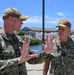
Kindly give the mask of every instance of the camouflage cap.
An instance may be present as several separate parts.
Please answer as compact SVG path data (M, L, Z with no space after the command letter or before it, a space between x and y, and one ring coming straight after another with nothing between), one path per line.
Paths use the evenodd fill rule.
M19 18L23 21L27 20L28 18L28 16L25 16L21 14L18 10L19 9L13 8L8 8L4 11L3 15L3 19L9 18L10 16Z
M71 24L69 20L65 19L61 19L58 23L58 26L57 27L61 26L62 27L67 27L71 28Z

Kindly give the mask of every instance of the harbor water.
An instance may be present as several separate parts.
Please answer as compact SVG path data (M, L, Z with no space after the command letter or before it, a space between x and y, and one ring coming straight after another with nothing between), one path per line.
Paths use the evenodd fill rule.
M41 51L42 51L42 45L35 45L28 47L31 49L29 50Z

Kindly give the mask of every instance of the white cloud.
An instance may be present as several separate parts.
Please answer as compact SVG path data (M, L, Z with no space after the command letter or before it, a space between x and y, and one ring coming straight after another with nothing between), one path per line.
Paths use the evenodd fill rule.
M51 17L50 18L47 14L45 17L45 23L57 24L56 23L58 22L59 18L55 17L57 18Z
M57 17L50 17L49 15L45 15L45 23L48 24L57 24L59 20L60 19L64 17L64 15L65 17L64 12L59 12L57 13L60 17L61 18ZM31 16L33 17L29 17L26 21L23 22L29 24L35 23L33 24L37 23L35 24L41 24L42 22L42 16ZM2 17L0 17L0 23L3 23ZM72 20L74 20L73 18Z
M65 15L66 17L65 12L57 12L57 15L63 17L65 17Z
M40 16L32 16L34 17L29 17L28 20L25 21L25 23L42 23L42 17Z
M2 17L0 17L0 22L3 22Z
M32 16L34 17L29 17L28 20L25 21L25 23L42 23L42 16ZM56 24L60 18L59 18L55 17L57 18L51 17L50 18L47 14L45 17L45 23L49 23Z

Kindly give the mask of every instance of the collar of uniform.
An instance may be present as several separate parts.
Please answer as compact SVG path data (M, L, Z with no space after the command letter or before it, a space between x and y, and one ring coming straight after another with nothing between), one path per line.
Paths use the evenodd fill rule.
M0 34L1 34L3 38L9 41L10 41L10 40L7 35L9 35L4 32L1 32ZM16 35L14 34L13 34L14 36Z
M4 38L8 40L6 33L1 29L0 30L0 35Z
M59 47L60 49L61 47L61 43L59 42L61 42L59 38L59 35L56 39L56 43Z
M7 40L9 40L5 32L1 33L2 37Z
M59 47L60 49L61 47L61 42L59 38L59 36L56 40L56 42ZM73 40L69 37L68 38L68 39L65 44L67 45L67 46L71 44L71 43L68 42Z

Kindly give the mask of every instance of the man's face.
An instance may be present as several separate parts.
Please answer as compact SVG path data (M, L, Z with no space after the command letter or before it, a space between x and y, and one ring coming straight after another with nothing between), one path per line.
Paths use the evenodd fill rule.
M14 30L17 31L19 31L23 23L22 20L21 20L18 18L14 17L14 21L13 22L14 26Z
M64 38L68 36L70 32L70 28L68 27L63 27L59 26L58 29L59 38Z

